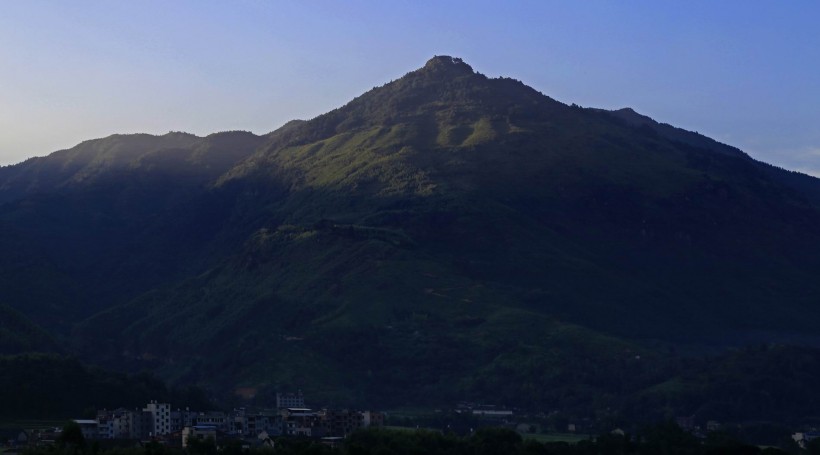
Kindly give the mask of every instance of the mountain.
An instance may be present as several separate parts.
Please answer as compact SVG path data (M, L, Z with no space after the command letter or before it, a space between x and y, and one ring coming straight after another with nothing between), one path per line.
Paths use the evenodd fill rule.
M214 202L203 198L210 182L248 156L265 140L247 132L226 132L199 138L189 134L173 133L158 137L147 135L117 135L85 142L73 148L0 169L0 249L5 252L0 260L0 286L4 290L0 300L35 318L41 325L66 333L78 319L142 293L172 277L183 277L187 268L197 269L202 239L207 234L208 218Z
M5 305L0 305L0 355L7 354L13 354L23 352L56 352L59 350L56 341L43 329L35 324L19 312Z
M714 404L716 376L737 380L737 358L724 353L696 366L697 375L683 377L691 351L700 354L753 343L782 342L810 346L818 341L820 249L820 181L758 162L734 147L655 121L628 109L609 111L565 105L513 79L484 77L460 59L439 55L417 69L313 120L291 122L264 137L233 131L201 138L187 134L111 136L0 170L0 301L51 331L84 359L116 369L152 369L174 383L198 383L219 391L256 389L259 401L279 390L301 388L316 401L335 404L388 406L449 403L464 399L591 414L607 407L642 416L641 404L666 402L657 409L693 411ZM807 353L775 348L757 357L774 366L820 355L807 346ZM762 415L785 403L755 409L733 408L736 416ZM811 374L800 370L798 391Z
M207 409L211 404L199 389L191 388L167 388L161 381L149 374L144 373L133 375L117 374L86 366L76 359L53 354L23 354L7 356L0 355L0 400L4 404L0 409L0 418L14 422L20 419L47 419L76 418L96 409L143 406L152 399L171 401L180 406L190 406L195 409Z

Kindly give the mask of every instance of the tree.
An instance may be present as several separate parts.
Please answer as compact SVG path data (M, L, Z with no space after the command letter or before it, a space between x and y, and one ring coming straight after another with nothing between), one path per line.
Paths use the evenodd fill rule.
M80 426L76 421L69 421L64 425L61 433L57 441L58 445L62 448L66 449L66 453L76 454L82 451L85 446L85 439Z
M512 430L504 428L480 428L471 439L476 449L476 453L483 455L502 455L516 453L520 450L522 443L522 438L518 433Z

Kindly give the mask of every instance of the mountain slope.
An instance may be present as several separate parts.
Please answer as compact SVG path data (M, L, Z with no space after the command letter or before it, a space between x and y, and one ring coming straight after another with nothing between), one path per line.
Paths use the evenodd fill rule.
M44 330L32 322L20 313L5 305L0 305L0 355L10 354L22 352L55 352L59 350L54 339Z
M0 170L0 242L9 254L0 259L1 298L39 324L71 331L72 347L89 359L117 368L153 368L174 381L206 383L216 391L255 386L262 397L280 388L300 388L332 403L398 405L422 399L431 404L462 398L485 400L502 387L504 400L543 408L582 405L590 413L598 406L628 406L617 397L642 393L677 374L665 348L722 347L762 341L815 342L818 338L820 250L819 181L757 162L736 149L625 110L612 112L564 105L515 80L486 78L459 59L435 56L425 66L312 120L292 122L262 138L243 133L208 136L118 137Z
M203 244L213 232L209 222L218 202L208 196L210 182L250 154L264 139L248 133L228 131L203 138L174 132L158 137L147 135L118 135L82 143L74 148L0 169L0 247L4 253L0 259L1 299L51 328L66 330L78 319L172 279L190 268L201 269Z
M522 292L570 284L552 299L582 314L576 319L588 325L598 314L611 326L618 313L605 314L613 306L637 312L635 317L667 319L656 331L663 334L690 318L701 319L681 330L726 325L744 329L759 324L794 329L802 320L769 304L772 293L784 292L777 283L801 282L802 290L779 300L789 300L792 310L812 310L817 289L810 277L818 265L815 236L820 218L808 192L784 182L787 174L774 172L735 149L672 127L625 124L621 116L562 105L513 80L490 79L475 73L461 61L442 56L393 83L377 88L339 109L296 127L287 140L276 142L227 174L222 183L255 184L261 180L287 189L286 194L261 195L274 223L313 223L325 218L341 223L400 230L468 276L518 286ZM583 295L585 280L601 284L595 296ZM651 335L650 323L625 328ZM573 266L581 258L596 266ZM715 313L701 318L696 313L706 310Z
M175 405L189 406L195 409L208 409L210 404L201 391L193 388L173 388L169 390L161 381L149 374L143 373L133 376L114 373L86 366L76 359L52 354L25 354L8 356L0 355L0 400L4 404L0 409L0 418L15 421L21 419L49 419L76 418L88 413L90 409L98 409L123 407L132 408L143 405L153 399L172 401Z

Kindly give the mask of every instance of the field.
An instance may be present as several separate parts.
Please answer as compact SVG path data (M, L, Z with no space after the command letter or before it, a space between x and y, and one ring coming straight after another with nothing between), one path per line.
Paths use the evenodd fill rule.
M0 429L4 430L13 429L40 429L57 427L61 427L65 424L66 420L59 420L50 419L46 420L38 419L8 419L4 420L0 420Z
M10 439L16 439L20 431L24 429L28 430L35 429L46 429L50 428L61 427L65 424L65 420L42 420L20 419L6 419L4 420L0 420L0 444L4 444ZM2 453L2 449L0 449L0 453Z
M583 440L590 439L590 435L570 433L550 433L546 434L536 433L521 433L522 438L535 440L540 443L553 442L565 442L573 444Z

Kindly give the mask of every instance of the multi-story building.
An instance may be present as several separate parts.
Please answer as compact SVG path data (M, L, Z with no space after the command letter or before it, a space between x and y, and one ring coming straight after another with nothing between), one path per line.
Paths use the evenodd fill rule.
M151 412L144 410L135 409L135 410L129 412L131 417L128 423L129 427L129 438L143 440L149 438L153 432L153 416Z
M236 408L228 415L228 433L235 434L242 436L249 434L248 427L248 417L245 408Z
M385 416L383 413L374 411L365 411L361 413L362 415L362 425L364 428L377 427L383 427L385 423Z
M140 421L144 419L143 415L145 411L136 411L123 408L119 408L114 410L101 410L97 412L97 421L99 422L98 431L100 439L138 439L142 437L141 431L142 425L134 424L134 420Z
M283 419L281 414L271 411L264 411L253 414L250 414L246 416L247 425L246 434L251 435L258 435L263 432L267 433L270 436L279 436L283 434Z
M179 409L170 412L170 420L171 432L174 433L180 431L185 427L193 426L197 420L198 413L187 408L183 410Z
M323 427L325 436L334 437L345 437L359 428L378 427L384 426L384 414L378 412L370 411L334 410L326 409L318 412Z
M152 401L142 410L151 414L151 436L168 435L171 431L171 427L170 404L166 403L159 403L156 401Z
M281 411L283 423L284 434L291 436L297 436L320 437L324 435L324 429L319 414L307 408L288 408Z
M326 409L319 412L319 416L324 430L324 436L333 436L344 437L363 426L363 415L357 411L345 410L330 410Z
M72 420L80 427L83 437L87 440L91 440L98 439L98 429L99 423L97 420L79 419Z
M182 447L187 448L190 440L195 439L202 440L211 439L215 442L217 442L217 438L218 432L216 427L212 425L196 425L192 426L187 426L182 429L181 436Z
M97 418L98 424L97 431L97 435L99 439L115 439L114 434L114 422L112 418L101 417L99 412Z
M196 415L194 425L197 426L213 426L220 431L227 432L229 429L229 424L227 415L223 412L219 411L209 411L207 412L201 412Z
M304 396L300 390L296 393L276 393L277 409L298 408L305 408Z

